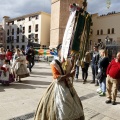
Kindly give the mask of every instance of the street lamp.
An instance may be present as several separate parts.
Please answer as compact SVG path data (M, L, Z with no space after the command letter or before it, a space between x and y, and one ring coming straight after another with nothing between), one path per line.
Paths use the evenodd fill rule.
M106 36L105 41L106 46L108 44L110 44L110 41L109 36Z

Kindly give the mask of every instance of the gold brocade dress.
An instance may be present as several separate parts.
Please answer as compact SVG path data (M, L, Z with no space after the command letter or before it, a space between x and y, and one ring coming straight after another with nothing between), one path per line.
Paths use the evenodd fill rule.
M84 116L83 108L79 97L76 92L70 81L67 82L67 86L65 82L66 81L60 81L62 74L62 72L58 64L54 61L52 61L51 64L52 71L54 80L50 85L45 93L41 99L38 105L35 115L34 120L83 120L85 119Z

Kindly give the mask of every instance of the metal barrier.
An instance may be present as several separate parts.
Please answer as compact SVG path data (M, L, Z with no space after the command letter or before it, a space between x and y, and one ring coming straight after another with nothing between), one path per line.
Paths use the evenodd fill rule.
M54 58L54 56L52 55L47 56L45 55L35 55L35 61L40 61L47 62L51 62Z

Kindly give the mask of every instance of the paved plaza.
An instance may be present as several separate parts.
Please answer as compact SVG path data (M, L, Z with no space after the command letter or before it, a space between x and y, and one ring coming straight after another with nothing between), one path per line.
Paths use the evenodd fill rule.
M22 83L15 82L13 83L9 86L4 86L0 85L0 120L33 120L35 109L36 111L37 106L39 101L46 89L48 87L52 80L52 76L50 67L49 63L43 62L38 62L40 63L36 63L30 76L31 77L25 78L24 78ZM74 82L74 86L83 104L85 116L86 119L84 120L120 120L120 92L118 93L117 100L117 105L105 104L106 97L100 97L96 92L97 87L92 84L90 84L91 78L91 69L89 69L89 73L88 82L85 84L82 83L81 77L81 73L80 73L78 82Z

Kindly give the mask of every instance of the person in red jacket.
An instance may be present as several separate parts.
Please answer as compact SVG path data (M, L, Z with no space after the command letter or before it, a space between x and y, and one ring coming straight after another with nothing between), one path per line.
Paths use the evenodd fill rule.
M113 60L112 60L107 69L107 73L106 71L107 76L106 83L106 87L107 89L106 88L107 96L108 100L106 102L107 104L112 102L112 105L116 105L116 102L117 90L120 79L120 52L118 52L116 58ZM111 93L112 90L112 95Z
M12 52L8 49L6 53L6 58L10 66L10 61L12 58Z

